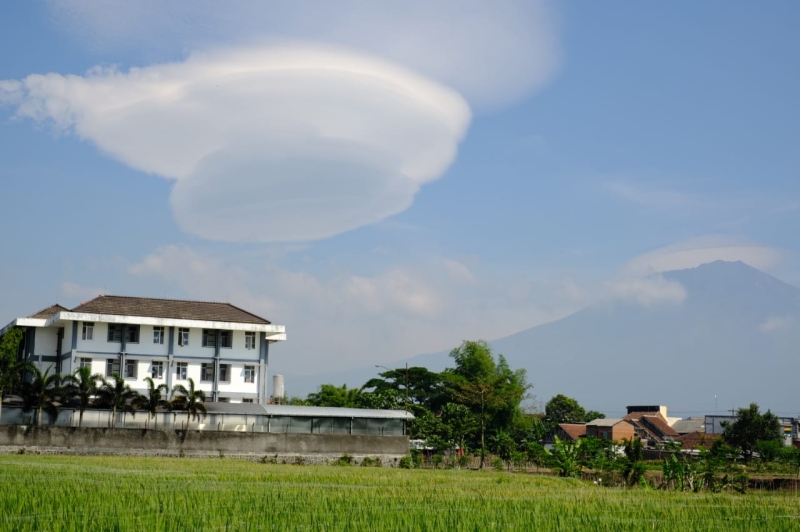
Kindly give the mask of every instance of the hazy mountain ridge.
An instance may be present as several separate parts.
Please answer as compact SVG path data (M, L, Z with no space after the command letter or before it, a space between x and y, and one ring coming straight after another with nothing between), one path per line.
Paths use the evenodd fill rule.
M679 282L688 294L682 303L669 302L648 306L620 301L598 303L562 319L525 330L490 342L495 352L504 355L513 368L526 368L537 400L545 401L558 392L573 396L586 406L612 414L621 412L627 404L655 403L668 405L675 414L683 415L719 412L754 401L765 407L786 414L800 414L800 408L792 398L800 363L800 290L741 262L730 263L718 261L690 269L662 273L666 280ZM357 387L378 372L374 367L318 377L309 392L323 382L344 382ZM408 363L440 371L450 363L446 352L412 357ZM311 376L286 378L296 380L297 388L308 387Z

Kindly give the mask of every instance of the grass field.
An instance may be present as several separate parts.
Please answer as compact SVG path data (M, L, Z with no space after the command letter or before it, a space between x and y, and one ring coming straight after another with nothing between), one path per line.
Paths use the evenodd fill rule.
M327 530L537 530L800 530L800 499L795 493L693 494L634 489L603 488L575 480L519 474L450 470L401 470L382 468L272 465L224 459L38 456L32 455L0 455L0 530Z

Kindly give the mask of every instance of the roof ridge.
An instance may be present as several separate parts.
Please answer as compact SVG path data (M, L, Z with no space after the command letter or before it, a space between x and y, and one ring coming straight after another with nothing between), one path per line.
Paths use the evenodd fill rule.
M196 303L227 305L237 308L238 310L242 310L228 302L212 301L207 300L187 299L163 298L144 296L132 296L108 294L101 294L80 304L83 305L100 298L114 298L148 300L177 302Z

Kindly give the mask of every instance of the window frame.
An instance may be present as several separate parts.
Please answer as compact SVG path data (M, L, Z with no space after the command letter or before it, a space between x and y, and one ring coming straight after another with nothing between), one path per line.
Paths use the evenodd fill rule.
M164 345L165 328L164 326L153 326L153 343L159 345Z
M229 384L231 381L231 364L219 364L219 381L217 382Z
M126 359L125 361L124 374L123 379L138 379L138 359ZM131 370L129 373L129 368Z
M215 370L214 363L201 363L201 371L200 382L214 382ZM210 370L210 378L207 378L208 372Z
M107 358L106 363L105 376L110 377L114 374L121 375L120 361L119 358ZM116 368L116 371L113 369Z
M255 383L255 374L256 374L254 365L245 365L243 371L243 377L245 383Z
M92 360L94 359L87 357L79 357L78 360L78 368L89 367L91 371L92 364Z
M122 343L122 324L108 324L107 331L107 343Z
M93 340L94 322L82 322L82 340L89 341Z
M180 347L189 346L190 334L190 328L178 328L178 344Z
M256 343L255 338L256 340L256 333L252 331L245 331L245 349L250 350L254 350Z
M202 329L202 335L201 346L204 348L214 348L216 345L216 329Z
M163 361L152 361L151 363L150 374L151 378L155 380L163 380L164 370L164 365ZM155 369L158 368L158 371Z
M188 380L188 362L176 362L176 380Z
M229 349L233 348L233 331L229 330L219 330L220 342L220 348Z

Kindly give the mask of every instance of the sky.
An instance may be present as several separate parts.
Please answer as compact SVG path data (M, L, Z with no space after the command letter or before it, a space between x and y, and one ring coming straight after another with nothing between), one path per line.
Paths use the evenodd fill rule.
M0 217L6 242L0 268L0 323L58 302L71 307L102 293L227 301L287 327L288 340L270 350L272 373L316 373L381 364L457 346L465 339L494 339L568 315L603 298L614 297L654 305L684 296L657 274L717 260L739 260L800 286L800 149L800 33L800 3L731 1L640 3L444 0L383 3L356 0L292 2L272 1L43 0L4 2L0 9Z

